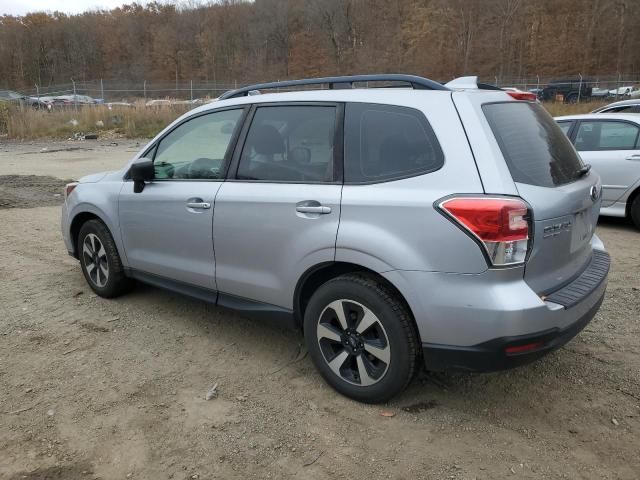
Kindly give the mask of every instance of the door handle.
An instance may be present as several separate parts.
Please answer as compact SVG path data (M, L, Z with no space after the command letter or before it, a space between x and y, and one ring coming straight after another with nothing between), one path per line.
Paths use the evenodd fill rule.
M298 206L296 207L296 211L300 213L326 214L332 213L331 212L331 208L327 206L306 206L302 205L304 206Z
M198 209L207 209L211 208L211 204L207 202L189 202L186 204L187 208Z
M627 159L625 160L634 161L640 161L640 154L634 154L625 158Z

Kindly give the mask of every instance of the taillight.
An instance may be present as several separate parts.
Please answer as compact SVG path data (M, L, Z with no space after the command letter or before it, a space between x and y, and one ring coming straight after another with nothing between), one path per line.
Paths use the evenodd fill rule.
M66 185L64 189L64 195L65 199L71 194L78 184L78 182L73 182Z
M490 197L455 197L442 201L438 207L451 219L476 238L485 250L492 266L500 267L520 264L524 263L530 244L529 234L530 226L530 219L528 207L522 200L512 198Z
M510 96L516 100L534 101L537 100L537 96L535 93L529 92L517 92L507 91L506 93Z

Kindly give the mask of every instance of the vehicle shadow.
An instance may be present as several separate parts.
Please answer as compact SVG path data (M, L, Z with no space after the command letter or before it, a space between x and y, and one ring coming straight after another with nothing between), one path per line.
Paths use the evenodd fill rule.
M600 216L598 220L598 227L610 227L622 230L631 231L637 231L633 224L626 218L614 217L610 217Z

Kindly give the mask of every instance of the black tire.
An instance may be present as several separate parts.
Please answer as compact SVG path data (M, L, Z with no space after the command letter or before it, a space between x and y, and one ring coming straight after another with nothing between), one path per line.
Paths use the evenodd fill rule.
M105 224L99 220L94 219L84 223L79 232L76 246L83 274L90 287L97 295L107 298L114 298L128 291L132 285L132 280L125 275L123 266L113 238Z
M566 98L566 103L570 104L574 104L577 103L578 99L578 93L575 92L569 93Z
M408 307L389 287L371 277L358 274L347 274L333 279L320 286L312 296L307 306L304 317L305 340L312 360L322 376L339 393L356 400L367 403L378 403L387 401L404 390L414 376L419 355L418 336ZM334 308L337 304L341 306L348 329L342 328ZM376 321L360 332L356 330L363 326L361 322L364 315L371 321L371 312ZM327 332L336 338L323 337L321 332ZM338 369L338 373L330 367L330 362ZM379 358L370 352L378 352ZM380 358L388 358L386 362Z
M629 212L630 218L637 229L640 229L640 195L636 196L636 197L631 205Z

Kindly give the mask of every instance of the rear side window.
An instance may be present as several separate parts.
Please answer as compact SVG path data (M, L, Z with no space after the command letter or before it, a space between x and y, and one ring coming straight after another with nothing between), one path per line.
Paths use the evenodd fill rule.
M345 161L344 170L346 183L373 183L414 176L434 171L442 167L445 159L434 132L423 114L418 110L406 107L359 103L346 105L345 118Z
M540 104L525 102L506 102L482 105L483 110L504 157L514 181L521 183L547 187L552 187L572 182L580 178L581 161L566 135Z
M580 151L613 150L634 150L640 129L630 123L613 121L581 121L576 136L576 148Z

